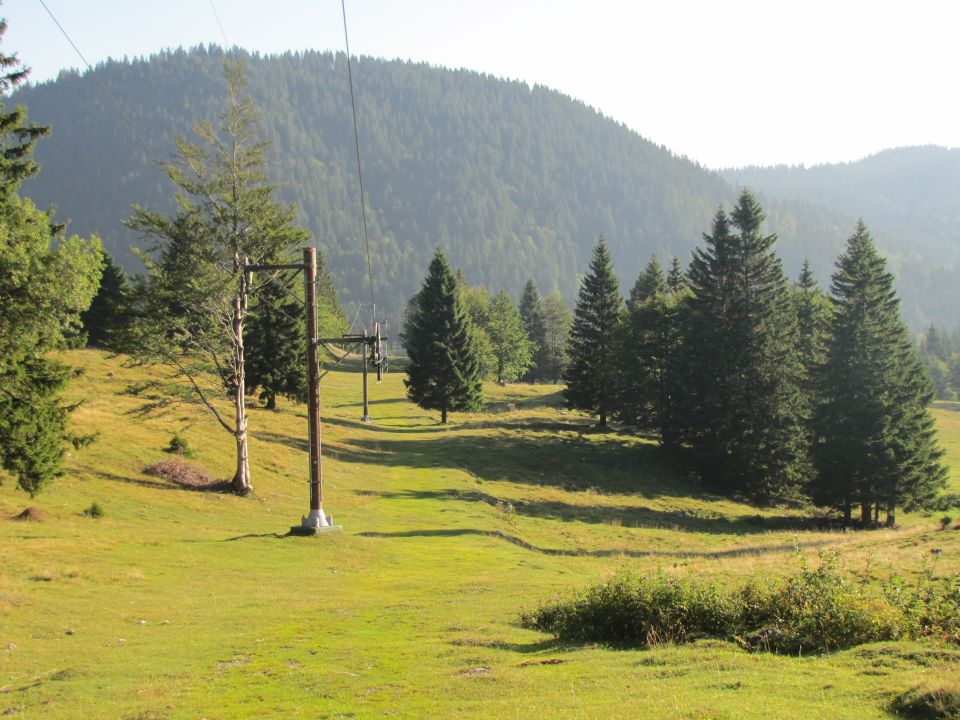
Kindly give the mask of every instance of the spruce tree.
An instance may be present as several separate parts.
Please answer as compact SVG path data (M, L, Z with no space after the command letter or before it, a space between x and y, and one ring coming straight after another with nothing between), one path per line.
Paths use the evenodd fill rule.
M557 290L548 295L544 302L545 345L538 376L544 380L556 384L564 375L568 362L568 341L573 318L572 313Z
M32 157L34 142L48 132L48 128L27 124L26 108L19 106L9 111L0 104L0 227L0 465L31 497L61 473L61 461L67 440L79 445L84 439L67 430L67 415L74 406L63 405L60 394L74 372L49 353L66 345L66 337L80 331L80 313L88 308L99 282L102 258L99 240L59 237L62 226L52 222L51 213L38 210L31 201L17 195L21 182L39 170ZM15 55L0 54L0 96L25 80L27 73ZM0 19L0 39L7 25Z
M818 288L808 261L804 260L800 275L793 287L794 306L797 320L797 353L802 373L801 382L803 405L803 416L808 446L812 446L816 435L815 416L821 401L819 378L826 355L826 340L829 329L830 313L829 298Z
M662 445L669 446L676 444L678 437L674 416L678 377L676 368L680 353L680 310L687 294L681 285L676 292L669 288L658 261L654 256L638 279L623 327L622 366L618 396L618 413L623 420L659 434Z
M933 387L922 370L900 314L892 277L861 220L838 261L831 287L833 313L821 383L824 396L818 417L818 435L814 453L818 475L811 488L814 501L842 510L845 520L850 521L853 506L860 505L862 521L870 522L882 507L887 512L887 524L894 525L896 507L928 507L946 482L946 470L941 462L942 451L937 444L935 426L928 407L933 398Z
M526 283L520 300L519 309L522 322L526 335L532 346L532 354L531 363L523 376L524 380L530 382L545 379L544 368L547 361L546 332L544 304L535 282L531 277Z
M123 336L131 317L131 288L126 276L122 269L114 263L111 257L105 253L102 268L102 277L98 291L88 309L80 315L89 346L119 352L123 347Z
M637 304L658 294L666 294L668 287L662 268L656 256L653 255L645 268L639 275L630 293L626 304L628 310Z
M679 293L683 289L687 286L687 279L678 257L674 256L671 262L671 266L667 274L666 282L669 290L675 294Z
M615 410L620 362L618 337L623 309L623 302L609 251L601 235L595 247L588 272L581 284L569 338L569 363L564 375L567 386L563 392L568 407L582 410L598 416L598 428L606 428L608 416Z
M441 411L441 423L446 424L449 411L477 411L482 403L482 388L480 372L480 360L471 321L458 288L458 284L442 251L438 249L430 264L428 274L409 312L404 332L405 344L409 360L405 382L409 398L422 408Z
M306 377L306 335L302 296L302 282L295 282L287 288L280 277L269 279L256 293L245 340L247 392L260 388L259 399L265 403L266 409L276 410L276 399L280 395L296 402L305 402L307 392ZM337 336L346 328L346 322L322 253L317 251L317 312L318 332L321 337Z
M525 373L531 362L534 347L527 335L519 310L505 290L500 290L492 299L490 305L490 316L488 331L494 350L496 361L495 375L497 383L501 385L514 381Z
M721 207L715 216L712 234L703 236L707 247L696 250L688 273L692 294L685 320L686 327L683 414L684 435L692 446L702 474L723 490L763 502L795 493L808 478L810 469L803 423L803 402L800 383L802 374L795 346L796 321L788 284L780 262L772 250L777 236L760 233L764 216L757 200L747 191L742 193L729 219Z

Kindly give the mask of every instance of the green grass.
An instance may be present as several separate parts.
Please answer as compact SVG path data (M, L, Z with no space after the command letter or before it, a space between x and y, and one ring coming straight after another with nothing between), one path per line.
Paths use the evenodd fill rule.
M353 371L333 371L323 380L325 509L345 531L311 538L283 537L308 509L304 409L294 406L251 412L251 455L255 495L245 498L189 491L142 473L147 465L170 457L164 450L175 432L188 441L197 462L217 478L231 474L232 440L195 408L173 408L158 416L141 417L136 400L118 393L144 374L100 353L82 350L67 357L87 372L70 390L87 401L73 416L78 430L101 432L95 445L69 454L66 475L32 501L6 481L0 489L0 519L34 505L47 516L41 523L0 520L0 712L14 717L143 719L277 717L732 718L885 717L893 697L958 671L960 648L946 645L883 642L821 657L792 658L750 653L716 639L639 651L557 644L550 636L520 627L519 614L558 593L600 582L623 568L642 573L658 569L728 582L795 571L795 543L811 558L819 547L839 548L849 569L883 578L888 566L910 577L932 561L931 548L942 549L933 570L939 575L960 571L960 531L939 531L938 517L903 516L900 529L837 534L814 530L794 508L758 509L709 495L640 437L591 433L589 419L562 412L556 386L486 387L491 412L453 416L449 428L404 400L399 373L371 387L372 426L360 423L360 376ZM960 467L960 414L936 410L949 459ZM96 520L83 513L95 502L104 513Z

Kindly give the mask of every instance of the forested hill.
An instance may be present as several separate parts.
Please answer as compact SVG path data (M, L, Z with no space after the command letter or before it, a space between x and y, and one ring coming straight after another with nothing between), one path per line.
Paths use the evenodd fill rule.
M889 149L856 162L805 167L800 166L750 167L723 171L723 175L733 183L748 186L770 198L788 199L818 204L847 215L863 217L868 225L885 234L877 242L890 258L906 294L916 290L923 296L922 304L929 316L953 327L960 317L957 309L960 305L960 150L933 146ZM926 294L921 289L925 286L931 289Z
M731 205L737 191L721 177L654 144L581 103L547 88L419 64L361 58L354 67L376 297L384 311L396 318L422 278L433 249L442 245L471 283L505 288L516 296L529 275L546 291L556 287L571 301L598 234L606 237L626 290L653 252L687 261L720 204ZM52 125L53 135L36 146L43 171L24 188L40 206L56 205L58 219L70 218L72 233L100 233L108 250L129 270L137 266L130 247L144 244L122 227L134 202L153 208L172 208L171 185L155 161L172 157L174 133L189 137L192 123L215 118L224 106L223 52L216 47L165 52L144 60L101 63L91 74L63 73L56 81L19 90L9 101L28 105L31 121ZM262 113L262 133L272 143L270 172L325 252L345 304L367 300L347 70L344 55L310 52L267 57L245 55L249 90ZM804 256L810 256L822 284L827 284L834 260L859 214L872 224L866 211L845 213L786 202L766 202L769 229L780 234L779 250L792 277ZM933 304L919 292L900 283L910 320L926 319ZM119 101L127 120L112 103L101 84ZM886 239L877 224L872 225L882 249Z

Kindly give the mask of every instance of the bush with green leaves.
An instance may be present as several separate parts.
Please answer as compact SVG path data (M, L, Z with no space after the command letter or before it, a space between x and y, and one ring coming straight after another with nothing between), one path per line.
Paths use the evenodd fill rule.
M195 457L195 451L190 447L186 438L176 433L171 438L169 443L164 451L189 459Z
M889 580L886 592L880 592L841 571L837 552L820 553L816 568L801 560L800 572L780 582L752 581L731 590L714 583L686 577L672 577L661 571L645 577L622 571L606 582L565 598L558 597L521 616L524 626L551 633L563 641L608 643L613 645L650 646L663 642L680 643L707 636L734 640L746 648L785 654L824 653L876 641L930 636L960 642L960 576L936 579L929 570L916 585L908 586L897 578Z

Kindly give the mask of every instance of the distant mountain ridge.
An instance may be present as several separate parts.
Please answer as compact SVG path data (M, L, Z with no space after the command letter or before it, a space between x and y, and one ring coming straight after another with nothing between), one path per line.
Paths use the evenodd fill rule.
M544 87L408 62L359 58L354 67L376 298L383 312L398 318L408 297L417 289L435 247L443 246L470 282L505 289L517 296L527 277L533 277L544 292L557 288L572 302L597 235L606 237L626 292L653 252L665 260L676 254L686 263L718 207L735 201L737 178L710 171L655 144L582 103ZM129 247L144 244L122 226L133 202L153 208L172 208L172 187L154 161L172 156L174 133L189 137L192 123L216 117L226 100L221 64L225 57L244 59L249 90L262 113L261 131L272 144L270 172L280 186L280 199L297 204L299 221L312 232L326 256L345 304L368 300L346 66L343 54L308 52L265 57L204 47L163 52L144 60L103 63L89 73L62 73L56 81L17 90L8 102L27 104L31 121L53 126L53 135L38 144L37 156L44 169L23 190L41 206L57 205L57 217L71 219L70 232L100 234L109 250L128 270L137 264ZM778 248L791 277L809 256L823 285L857 216L863 215L883 248L895 255L899 247L865 211L852 212L799 196L797 202L758 183L768 215L768 228L781 236ZM908 262L900 285L908 319L917 324L930 317L949 322L923 284L902 281L928 272L925 246ZM99 86L100 82L118 99L136 135Z
M770 199L814 203L852 217L863 217L877 238L879 247L889 256L903 293L912 299L911 289L928 286L922 300L923 318L918 318L915 310L913 320L935 321L953 329L960 319L960 149L927 145L886 150L854 162L801 167L795 166L751 167L724 170L720 173L733 184L751 187Z

